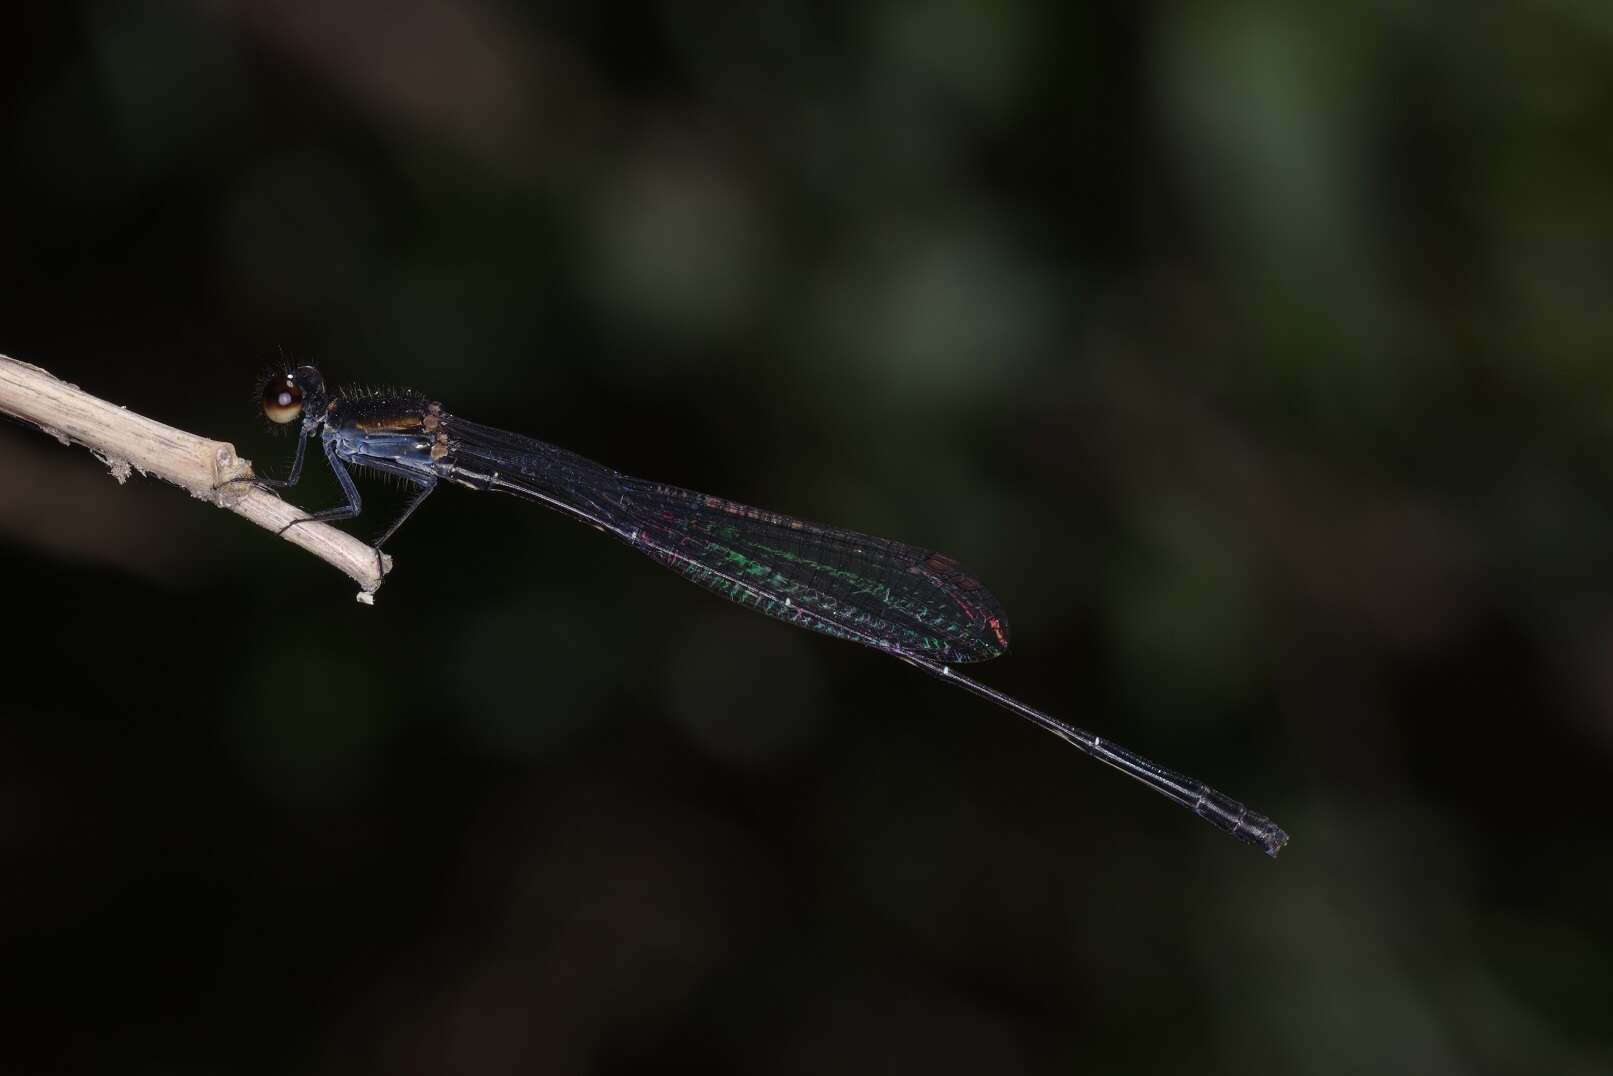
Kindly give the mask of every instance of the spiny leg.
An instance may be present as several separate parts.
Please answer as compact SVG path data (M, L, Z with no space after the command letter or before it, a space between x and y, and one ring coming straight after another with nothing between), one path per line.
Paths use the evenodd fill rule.
M304 464L306 447L310 434L304 431L299 437L290 471L286 479L280 480L265 478L259 478L255 480L272 488L292 488L298 483Z
M438 479L432 478L419 483L422 487L420 491L408 504L398 518L371 544L377 549L394 534L436 487Z
M286 479L275 479L257 475L232 478L220 483L215 490L231 485L244 482L256 484L271 489L282 489L294 487L299 481L305 458L305 450L310 435L306 431L299 434L291 469Z
M324 453L346 499L346 504L315 512L287 524L278 531L277 535L283 534L292 527L301 524L354 518L361 513L362 500L350 474L335 453L334 446L328 442L324 446Z
M381 547L402 525L436 487L438 481L433 478L428 481L421 482L422 488L418 494L412 498L398 518L377 538L371 544L377 554L378 573L385 575L384 562L382 558ZM414 476L407 476L406 481L415 482Z

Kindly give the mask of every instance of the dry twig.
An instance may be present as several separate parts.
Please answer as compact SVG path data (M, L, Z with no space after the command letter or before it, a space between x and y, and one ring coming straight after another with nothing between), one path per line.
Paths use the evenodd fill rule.
M304 523L282 532L281 528L308 515L262 487L244 480L253 476L250 462L237 456L232 444L211 440L164 425L98 398L56 378L43 369L0 355L0 410L37 427L65 444L78 443L88 448L108 466L114 478L123 483L132 469L184 487L196 498L233 511L333 565L360 584L359 601L369 604L391 566L391 559L348 534L323 523Z

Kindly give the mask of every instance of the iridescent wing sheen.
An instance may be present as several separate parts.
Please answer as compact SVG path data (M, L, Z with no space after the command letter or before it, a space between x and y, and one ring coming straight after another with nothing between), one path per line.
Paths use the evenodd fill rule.
M947 556L886 539L815 524L692 491L624 476L585 458L546 443L445 415L447 478L476 488L501 490L543 503L608 532L705 588L739 604L802 627L880 649L950 663L973 662L999 656L1008 646L1008 625L999 603L985 588Z
M985 588L947 556L886 539L820 525L675 487L628 479L623 480L638 530L632 544L696 583L742 605L819 632L881 648L954 663L978 661L1002 655L1008 644L1008 627L1000 605Z

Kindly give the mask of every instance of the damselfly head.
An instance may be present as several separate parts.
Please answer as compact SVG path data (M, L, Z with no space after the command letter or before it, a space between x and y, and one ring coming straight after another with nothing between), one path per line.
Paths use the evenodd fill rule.
M264 385L261 394L261 402L265 416L273 423L284 425L297 421L303 414L305 407L317 408L323 403L324 389L321 375L313 366L301 366L288 373L270 377Z

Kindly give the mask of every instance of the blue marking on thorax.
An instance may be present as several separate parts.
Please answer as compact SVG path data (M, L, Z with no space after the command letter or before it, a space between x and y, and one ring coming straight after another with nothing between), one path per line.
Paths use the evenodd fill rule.
M395 468L432 476L438 475L437 466L430 455L432 441L428 435L417 432L368 432L353 426L334 426L327 424L322 438L332 446L337 456L345 461L359 465L392 464Z

